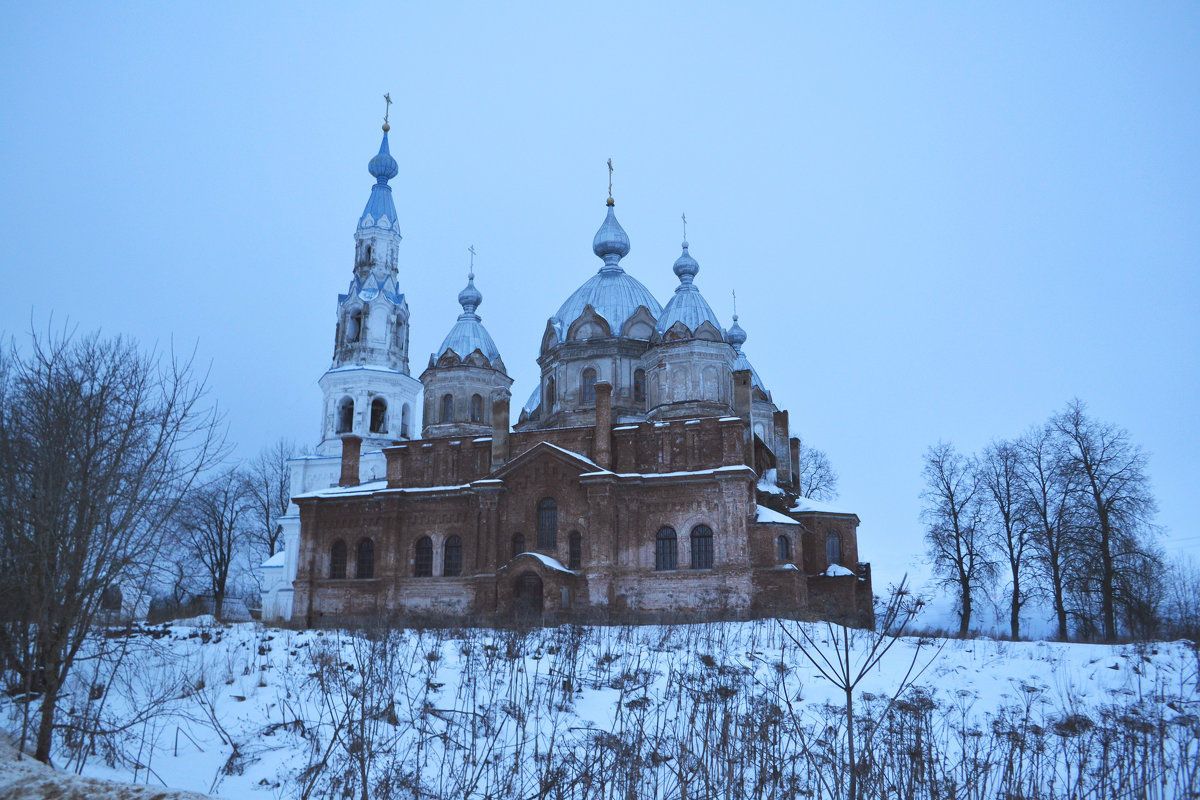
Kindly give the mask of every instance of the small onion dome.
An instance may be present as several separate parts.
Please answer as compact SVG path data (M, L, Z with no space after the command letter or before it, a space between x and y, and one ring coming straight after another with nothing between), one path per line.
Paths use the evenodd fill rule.
M458 301L463 308L465 314L474 315L477 307L482 303L482 296L479 290L475 286L473 282L474 275L470 272L467 285L458 295Z
M368 168L369 173L376 178L379 183L386 184L388 180L395 177L398 173L398 165L395 159L390 155L388 143L388 136L385 130L378 154L369 161Z
M614 206L608 205L606 218L594 237L593 244L593 252L605 261L606 266L616 266L620 259L626 256L630 250L630 239L614 215Z
M740 353L741 348L747 339L747 334L738 323L738 317L735 313L733 317L733 325L728 329L727 336L728 342Z
M698 262L691 256L688 250L688 242L684 241L682 244L682 254L674 263L673 270L682 283L691 283L695 276L699 270Z

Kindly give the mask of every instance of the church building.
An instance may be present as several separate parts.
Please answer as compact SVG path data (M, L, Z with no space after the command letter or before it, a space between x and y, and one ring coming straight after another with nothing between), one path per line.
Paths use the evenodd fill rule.
M632 248L610 197L591 247L601 266L549 316L536 354L541 376L512 425L511 378L479 311L484 299L472 270L457 298L462 309L417 380L409 369L409 306L399 288L400 232L389 180L398 174L384 123L383 143L367 169L376 180L356 231L352 279L338 299L332 363L322 378L321 439L315 454L292 461L293 513L283 520L285 548L264 565L264 617L307 626L385 619L407 624L591 621L692 621L781 615L870 623L872 598L870 567L858 559L857 516L797 495L798 439L790 436L788 412L779 408L743 349L748 337L735 315L726 329L695 283L701 268L685 240L672 268L679 284L665 306L621 264Z

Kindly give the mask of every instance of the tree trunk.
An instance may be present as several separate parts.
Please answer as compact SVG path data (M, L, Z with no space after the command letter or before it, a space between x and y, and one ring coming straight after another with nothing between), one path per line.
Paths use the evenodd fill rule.
M1012 574L1013 580L1011 603L1011 615L1010 619L1011 635L1013 640L1019 639L1019 629L1020 595L1019 572L1015 567Z
M51 751L55 712L59 688L57 680L50 679L46 681L41 708L41 714L34 757L47 765L51 765Z
M853 699L852 689L846 688L846 715L849 770L849 791L848 796L849 800L857 800L858 796L857 779L857 769L855 747Z
M972 602L970 585L968 580L965 578L960 581L961 600L960 623L959 637L967 637L972 608Z

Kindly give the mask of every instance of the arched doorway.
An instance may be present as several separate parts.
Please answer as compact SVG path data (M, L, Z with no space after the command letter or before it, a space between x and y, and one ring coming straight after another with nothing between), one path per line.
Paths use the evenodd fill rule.
M535 572L525 571L516 578L514 589L514 615L517 621L531 623L540 620L543 608L543 582Z

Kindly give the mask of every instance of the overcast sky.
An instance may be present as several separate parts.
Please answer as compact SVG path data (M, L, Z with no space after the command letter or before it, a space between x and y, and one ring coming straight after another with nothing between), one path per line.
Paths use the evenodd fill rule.
M924 563L919 515L923 450L942 438L969 452L1027 429L1079 396L1096 417L1122 425L1147 449L1168 550L1200 551L1198 473L1200 373L1200 6L1194 3L982 4L700 4L605 3L364 5L332 12L323 4L37 4L9 2L0 7L0 327L20 338L51 320L197 352L243 456L282 436L313 446L319 437L320 377L331 357L337 295L350 281L354 227L370 192L366 161L378 150L384 91L393 96L391 148L401 170L392 183L402 231L400 280L411 307L414 375L453 324L473 243L482 316L509 369L517 408L533 389L540 334L560 303L601 265L589 248L605 211L608 157L614 159L616 212L633 245L623 265L665 303L673 290L684 210L701 291L728 326L735 288L747 353L799 435L829 454L842 478L839 505L860 515L860 554L875 564L878 586Z

